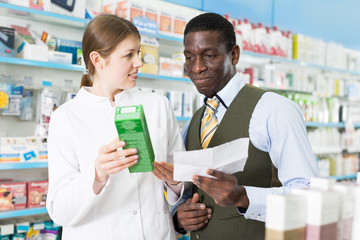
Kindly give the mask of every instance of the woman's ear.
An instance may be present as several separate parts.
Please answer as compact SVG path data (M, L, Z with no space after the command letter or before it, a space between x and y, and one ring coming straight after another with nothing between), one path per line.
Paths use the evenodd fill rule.
M102 69L103 67L103 63L104 65L103 59L97 51L92 51L89 56L91 61L93 65L96 69Z

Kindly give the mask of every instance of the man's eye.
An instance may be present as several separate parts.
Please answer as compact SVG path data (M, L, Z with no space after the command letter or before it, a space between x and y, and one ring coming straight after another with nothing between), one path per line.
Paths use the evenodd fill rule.
M216 55L210 54L204 56L208 58L212 58L216 57Z
M190 56L186 57L185 56L185 60L191 60L193 58Z

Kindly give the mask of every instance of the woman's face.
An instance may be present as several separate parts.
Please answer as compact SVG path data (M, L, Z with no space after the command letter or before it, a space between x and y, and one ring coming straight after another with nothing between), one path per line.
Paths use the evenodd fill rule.
M101 71L101 81L102 89L111 92L116 93L125 89L132 88L136 86L136 82L138 70L143 64L139 56L140 45L140 41L135 35L130 35L121 42L120 42L116 48L104 61L104 65Z

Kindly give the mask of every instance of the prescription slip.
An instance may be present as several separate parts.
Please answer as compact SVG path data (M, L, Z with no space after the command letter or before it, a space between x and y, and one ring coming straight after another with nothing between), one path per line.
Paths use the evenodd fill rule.
M209 177L214 177L206 173L207 168L221 171L227 174L232 174L236 172L242 171L247 161L248 155L249 138L240 138L212 148L209 148L198 150L178 152L174 152L174 180L179 181L192 181L192 175L199 175Z
M116 110L115 119L115 123L118 133L120 140L127 142L124 149L133 148L137 148L139 157L138 163L130 167L129 168L130 173L139 172L148 172L154 170L154 154L152 145L148 129L144 112L142 105L135 105L137 106L117 107Z

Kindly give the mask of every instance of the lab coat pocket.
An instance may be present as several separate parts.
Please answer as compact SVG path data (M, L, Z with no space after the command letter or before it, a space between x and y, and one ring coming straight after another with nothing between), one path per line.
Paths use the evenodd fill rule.
M151 139L155 156L155 161L159 162L166 161L167 161L167 154L168 146L168 142L166 134L166 130L161 128L157 128L151 135Z
M158 233L158 240L175 240L176 238L176 234L175 232L173 223L172 218L170 213L162 213L156 215L156 221Z

